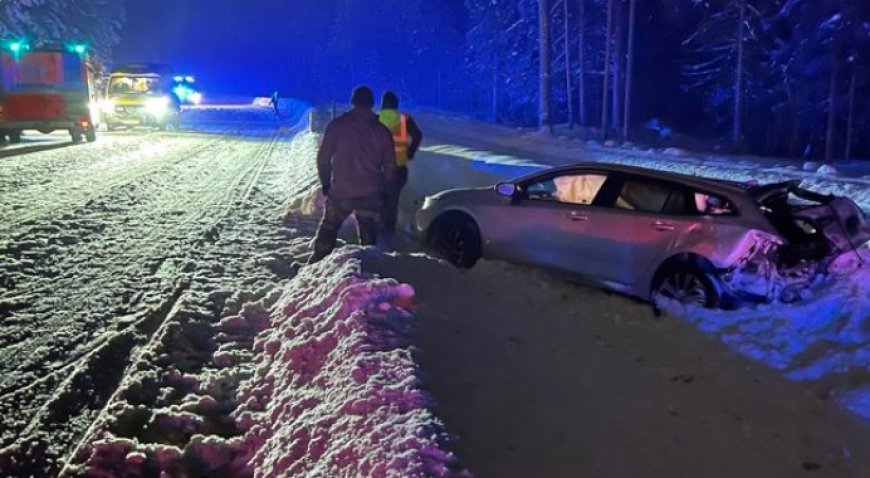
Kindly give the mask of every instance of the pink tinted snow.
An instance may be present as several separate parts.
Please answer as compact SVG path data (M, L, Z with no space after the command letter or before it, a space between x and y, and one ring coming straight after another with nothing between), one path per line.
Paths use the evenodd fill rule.
M242 384L235 419L246 432L239 451L250 457L248 468L256 477L430 477L469 476L456 471L456 458L442 447L444 437L442 425L430 411L433 402L420 388L410 340L414 317L407 312L415 291L392 280L364 276L360 270L359 249L344 249L317 265L306 267L287 285L278 303L267 311L245 310L241 315L262 317L268 311L272 321L255 340L255 376ZM225 325L234 325L238 319L229 319Z

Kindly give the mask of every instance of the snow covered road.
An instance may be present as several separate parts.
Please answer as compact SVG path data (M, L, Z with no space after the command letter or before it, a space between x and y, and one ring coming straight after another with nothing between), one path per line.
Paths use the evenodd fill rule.
M578 476L793 476L810 470L821 476L859 476L870 461L866 425L847 415L829 398L846 389L860 414L867 374L841 374L842 367L866 367L866 311L845 300L867 290L858 281L810 307L792 306L795 314L815 315L834 308L833 320L792 328L776 307L686 319L717 335L713 338L676 319L655 320L648 307L555 279L543 273L488 260L466 273L424 256L346 249L296 275L290 264L306 253L324 201L317 191L314 157L320 137L304 131L307 104L291 102L278 122L267 109L239 105L196 108L186 113L182 132L123 131L102 135L97 143L66 148L60 136L36 148L0 152L0 476L189 476L370 476L464 476L463 465L480 477ZM430 140L415 163L402 208L407 219L421 196L457 186L485 185L579 155L742 176L759 172L748 165L723 170L716 164L564 146L526 137L515 141L506 130L432 119ZM813 357L833 379L797 384L728 350L776 352L788 336L788 369ZM860 177L828 182L866 192ZM851 340L848 354L832 336ZM419 244L405 243L402 252L419 251ZM543 152L525 154L542 143Z
M259 260L271 241L286 242L276 226L294 192L308 189L314 182L312 155L318 141L312 134L298 134L299 116L278 124L267 111L244 109L226 112L215 124L186 123L186 129L203 132L154 133L137 131L103 134L97 143L3 158L0 162L0 333L0 470L17 463L13 476L30 472L43 477L56 472L119 385L131 356L146 348L170 316L182 314L211 318L219 313L227 299L244 285L253 290L279 278L281 269L273 262ZM260 114L261 122L249 121Z

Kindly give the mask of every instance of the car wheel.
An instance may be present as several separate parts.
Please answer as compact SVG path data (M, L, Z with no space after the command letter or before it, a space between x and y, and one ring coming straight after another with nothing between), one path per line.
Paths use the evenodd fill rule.
M653 290L654 294L668 299L675 300L686 305L695 305L707 308L717 308L720 301L720 294L713 281L708 274L694 268L676 268L663 274Z
M8 133L9 141L10 144L17 144L21 143L21 132L19 131L13 131Z
M91 143L96 141L97 137L96 133L96 129L94 125L90 125L86 131L85 132L85 138L87 142Z
M443 218L437 222L433 236L432 245L437 253L443 258L455 266L461 268L472 268L482 255L480 233L478 228L472 219L466 216L453 216Z
M83 136L81 131L77 129L73 129L69 131L73 143L76 144L81 143L83 139Z

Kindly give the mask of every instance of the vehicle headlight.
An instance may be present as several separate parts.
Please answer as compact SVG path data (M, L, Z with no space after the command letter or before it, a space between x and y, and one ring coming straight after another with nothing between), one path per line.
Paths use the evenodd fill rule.
M116 101L108 99L104 99L99 102L99 107L100 111L107 112L114 112L116 107Z
M166 114L169 108L170 102L169 98L165 97L160 97L158 98L151 98L146 100L145 107L147 112L152 115L156 117L160 117Z
M426 210L427 209L431 209L438 200L436 197L430 196L426 196L423 201L422 209Z

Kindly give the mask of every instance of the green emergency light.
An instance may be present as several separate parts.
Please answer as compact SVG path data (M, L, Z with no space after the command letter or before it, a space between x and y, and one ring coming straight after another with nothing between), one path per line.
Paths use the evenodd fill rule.
M15 55L18 55L30 49L29 45L24 41L17 40L15 41L10 41L5 44L5 48Z
M79 55L84 55L88 50L88 45L85 43L73 43L67 45L67 50L72 53L75 53Z

